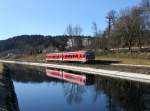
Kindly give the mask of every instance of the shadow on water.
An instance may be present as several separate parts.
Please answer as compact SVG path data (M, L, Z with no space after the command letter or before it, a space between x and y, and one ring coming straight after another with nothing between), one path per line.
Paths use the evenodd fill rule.
M53 82L61 84L61 86L63 90L63 94L65 99L64 102L66 101L68 106L75 104L82 104L85 111L86 110L91 110L87 108L93 107L94 111L102 110L111 111L141 111L145 110L149 111L150 109L150 84L145 84L137 82L133 82L119 79L109 78L98 76L93 76L84 74L80 74L73 72L69 72L56 69L47 69L37 70L30 68L26 68L22 66L8 66L11 72L13 80L17 82L26 83L30 82L31 83L39 83L46 82L50 83ZM104 97L104 98L101 104L100 102L100 98L101 98ZM89 101L91 100L90 104L87 104L88 100ZM101 107L105 107L101 109L98 108ZM67 109L61 109L64 111ZM58 100L57 96L59 95L55 95ZM88 93L91 92L91 95ZM60 95L62 94L57 93ZM58 106L61 107L63 106Z
M116 63L120 63L122 61L118 61L106 60L95 60L93 61L87 62L87 64L99 65L97 64L102 65L110 65Z
M121 63L121 61L109 60L94 60L86 62L84 64L88 64L91 65L89 64L94 65L109 65L117 63ZM61 63L59 64L64 63L77 64L81 64L82 63L83 65L83 62L67 61L62 61L64 62L58 62L57 63ZM56 62L50 62L52 63L56 63Z

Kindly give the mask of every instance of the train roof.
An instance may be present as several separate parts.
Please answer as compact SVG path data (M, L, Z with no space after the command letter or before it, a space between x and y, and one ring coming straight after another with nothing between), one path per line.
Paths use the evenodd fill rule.
M93 52L95 51L72 51L70 52L65 52L53 53L47 53L50 54L56 54L69 53L78 53L76 52L80 53Z

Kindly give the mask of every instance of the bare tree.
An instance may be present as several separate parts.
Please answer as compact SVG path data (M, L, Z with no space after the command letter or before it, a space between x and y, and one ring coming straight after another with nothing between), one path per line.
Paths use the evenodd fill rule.
M73 26L70 24L69 24L66 29L68 35L71 36L80 36L83 30L80 25Z
M67 33L69 36L73 36L74 35L74 31L72 30L74 30L72 25L70 24L69 24L66 29Z
M94 37L97 37L98 33L98 27L95 21L94 23L93 21L92 25L93 33Z
M82 29L80 25L74 25L76 26L68 25L66 29L67 33L70 37L68 39L68 43L70 46L70 50L81 50L82 46L82 38L80 36L83 30Z
M132 51L132 46L138 45L141 49L142 44L143 30L143 21L141 16L141 12L142 13L140 9L136 7L135 7L131 9L126 9L121 11L120 17L114 26L116 27L114 27L114 31L113 33L115 37L113 37L117 40L115 41L121 41L119 42L123 41L125 45L127 45L128 46L130 51ZM120 40L119 36L122 37L123 40Z
M136 42L137 46L141 49L142 47L144 38L142 37L144 37L143 32L144 34L144 27L145 23L144 25L144 20L143 16L140 16L144 13L143 12L139 7L134 7L133 9L132 7L131 14L132 18L134 22L134 31L136 38Z
M108 24L108 37L112 36L111 35L111 30L113 26L114 22L115 24L116 16L116 11L114 10L110 10L112 11L108 12L108 15L106 17Z
M143 8L150 8L150 0L142 0L141 5Z
M80 25L76 25L73 29L75 29L73 31L75 36L80 36L83 30Z

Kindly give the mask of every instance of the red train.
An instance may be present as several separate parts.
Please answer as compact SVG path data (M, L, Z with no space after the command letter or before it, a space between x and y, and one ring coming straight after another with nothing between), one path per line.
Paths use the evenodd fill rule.
M95 60L95 53L92 51L80 51L76 52L71 52L57 53L51 53L46 55L46 61L75 61L86 62L90 61Z

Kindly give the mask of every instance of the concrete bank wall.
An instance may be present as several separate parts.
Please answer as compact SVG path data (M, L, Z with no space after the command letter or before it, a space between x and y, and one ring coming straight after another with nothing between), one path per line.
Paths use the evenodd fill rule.
M25 62L14 61L10 61L0 60L0 62L6 63L17 64L27 65L38 66L53 68L55 68L67 70L75 71L84 73L98 75L111 77L125 79L135 81L150 83L150 75L143 74L137 73L122 72L118 71L113 71L100 69L90 68L86 67L88 68L82 67L73 66L63 65L59 65L53 64L41 63Z
M13 83L10 76L9 71L5 66L3 72L3 73L0 74L0 111L19 111L18 103L16 95L14 89Z

